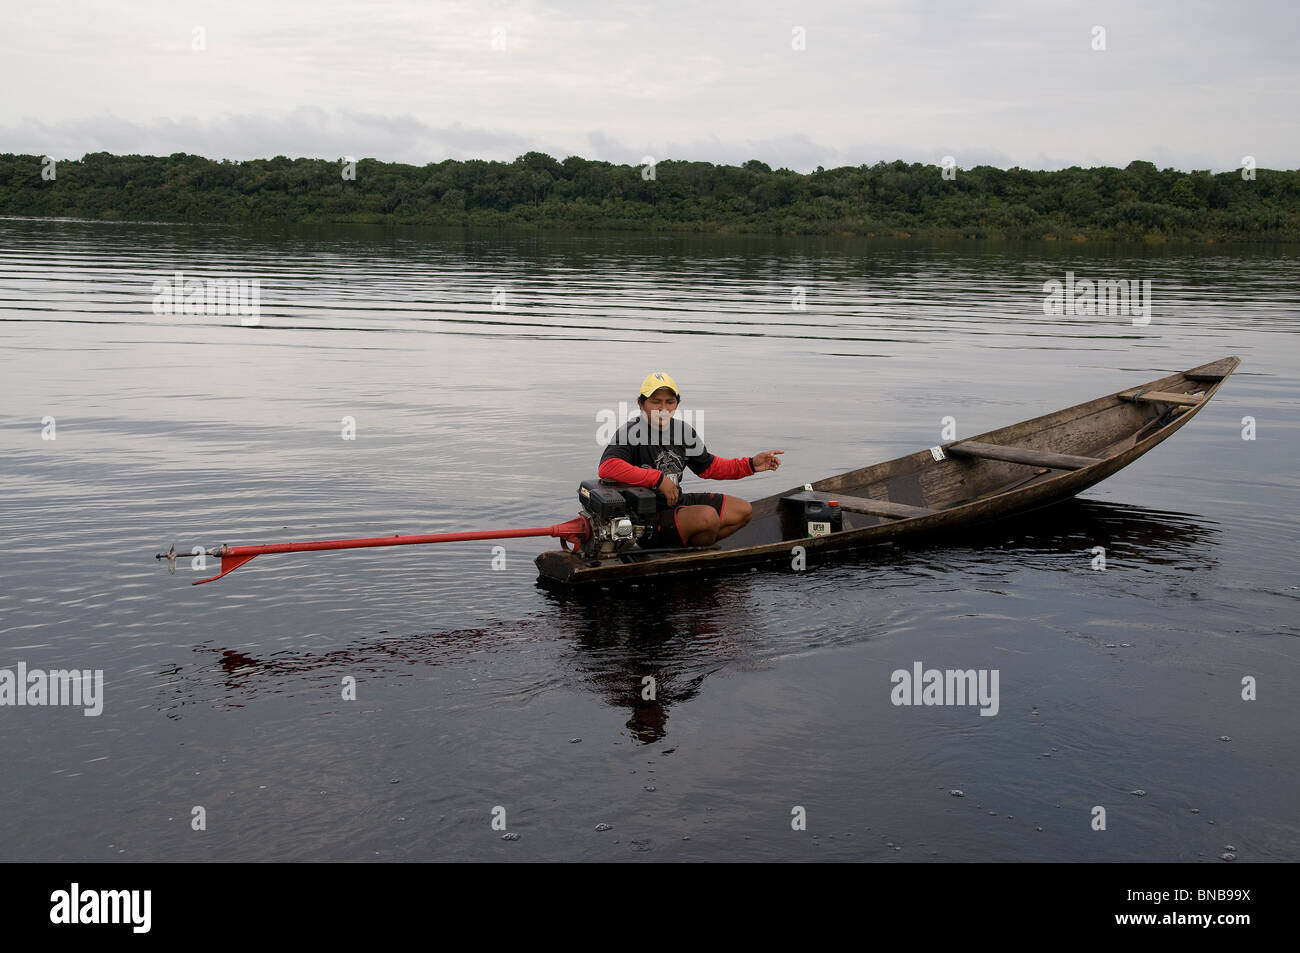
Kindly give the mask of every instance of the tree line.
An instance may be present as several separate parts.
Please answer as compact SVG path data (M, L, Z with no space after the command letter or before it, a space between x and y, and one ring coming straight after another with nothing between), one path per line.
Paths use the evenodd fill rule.
M978 166L966 170L898 161L799 173L752 160L736 166L671 159L642 167L531 152L512 161L450 160L420 166L366 159L354 162L282 157L235 162L179 153L164 157L94 153L56 164L41 156L0 154L0 214L119 220L517 226L562 228L1021 239L1274 242L1300 240L1300 170L1179 171L1136 160L1126 166L1037 171Z

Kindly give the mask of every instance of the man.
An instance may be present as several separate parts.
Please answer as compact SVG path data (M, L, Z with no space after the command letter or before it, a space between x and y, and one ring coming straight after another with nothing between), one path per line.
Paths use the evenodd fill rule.
M737 497L715 493L680 493L681 474L687 467L704 479L740 479L758 472L779 469L782 450L765 451L748 458L724 459L710 454L691 426L673 416L680 402L680 392L674 380L667 373L655 372L645 377L637 400L642 414L625 422L604 450L598 471L599 478L655 489L661 496L659 513L651 534L639 543L646 548L708 546L746 526L752 515L750 503Z

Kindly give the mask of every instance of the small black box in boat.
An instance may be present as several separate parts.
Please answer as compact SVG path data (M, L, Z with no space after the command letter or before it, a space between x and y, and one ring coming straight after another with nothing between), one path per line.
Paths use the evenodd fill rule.
M798 534L807 537L819 536L841 531L843 524L842 510L836 502L818 499L811 493L805 491L780 498L781 502L786 509L794 514L797 522Z

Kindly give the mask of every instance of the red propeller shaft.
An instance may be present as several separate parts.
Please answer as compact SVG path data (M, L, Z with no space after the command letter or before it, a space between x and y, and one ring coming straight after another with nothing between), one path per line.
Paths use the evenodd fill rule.
M585 517L577 517L569 521L548 527L413 535L346 539L235 546L224 545L211 555L221 556L221 572L214 576L195 581L192 586L213 581L228 574L257 556L266 554L319 551L479 540L547 536L556 537L576 547L590 537L591 527Z

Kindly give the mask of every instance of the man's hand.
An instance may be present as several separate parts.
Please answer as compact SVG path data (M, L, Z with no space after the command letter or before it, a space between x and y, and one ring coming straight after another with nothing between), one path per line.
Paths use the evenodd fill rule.
M782 462L776 457L785 452L782 450L763 451L752 458L752 462L756 473L765 471L778 469Z
M658 488L658 492L664 496L669 506L676 506L680 494L679 487L671 477L665 474Z

